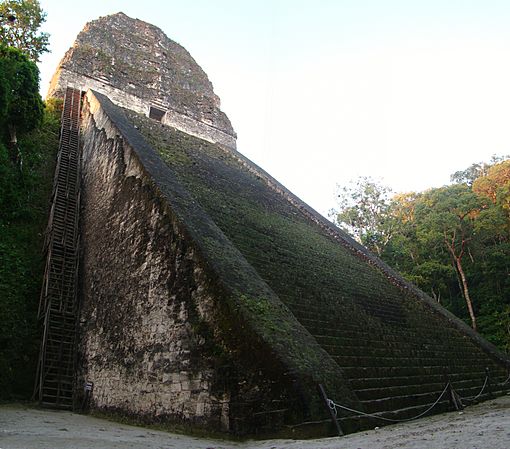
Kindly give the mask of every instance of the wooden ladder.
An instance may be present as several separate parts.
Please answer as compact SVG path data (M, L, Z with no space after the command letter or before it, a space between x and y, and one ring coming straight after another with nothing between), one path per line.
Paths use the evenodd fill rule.
M52 200L45 242L46 265L39 307L39 317L43 324L43 329L34 397L44 406L68 409L73 407L75 368L75 345L77 306L77 284L79 237L78 225L80 201L80 153L79 148L81 91L68 87L65 94L62 116L61 134L54 180Z

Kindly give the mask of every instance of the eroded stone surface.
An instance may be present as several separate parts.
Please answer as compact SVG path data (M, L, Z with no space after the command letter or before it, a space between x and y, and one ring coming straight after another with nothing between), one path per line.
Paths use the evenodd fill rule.
M95 130L92 119L84 131L84 212L82 216L84 277L82 281L84 302L82 310L82 378L94 383L93 408L150 416L152 421L169 418L175 421L190 420L228 429L228 420L221 422L225 398L215 396L212 386L214 373L209 355L204 348L207 339L197 331L200 324L199 310L207 310L207 295L200 286L200 268L195 264L193 248L183 240L162 206L154 197L142 168L120 139L106 137L107 130Z
M480 342L449 316L322 218L263 171L229 147L234 135L218 109L219 103L206 76L181 46L167 41L159 29L119 14L91 22L69 51L54 79L54 92L67 83L83 88L93 87L128 110L129 119L104 96L90 91L86 94L83 130L83 156L82 271L83 303L80 332L80 379L94 382L92 405L95 409L117 412L150 422L184 423L202 428L246 434L296 429L323 435L330 423L325 407L317 392L317 384L324 385L332 398L359 411L397 413L402 417L413 416L437 398L448 373L463 394L477 393L488 366L495 380L506 375L499 355ZM342 423L349 431L374 424L344 415ZM150 115L150 106L168 108L160 123L135 114ZM159 151L163 161L142 137L143 133Z
M251 354L239 355L235 344L227 345L218 334L220 325L233 329L221 312L222 291L210 292L214 281L194 243L159 192L147 170L97 103L85 108L83 124L83 210L81 219L82 239L82 306L80 324L80 381L94 382L91 405L93 409L118 413L149 422L183 423L215 431L242 433L253 429L253 411L264 412L277 396L270 389L277 382L250 359L251 366L241 360L249 359ZM238 337L232 330L232 340Z
M136 127L105 96L91 92L86 95L83 129L83 275L82 380L95 382L92 407L151 421L175 422L237 433L255 433L305 429L308 435L327 432L326 410L315 389L322 383L331 397L349 407L374 413L392 410L412 417L438 397L446 370L463 395L476 393L483 382L484 367L490 366L493 379L502 379L506 372L461 332L390 282L378 270L330 238L316 223L299 213L290 202L227 149L191 137L153 121L129 114ZM374 424L367 420L345 418L342 423L348 431ZM136 128L150 136L165 158L165 164ZM300 283L288 279L299 272ZM305 421L319 427L302 427ZM438 410L449 406L444 400Z
M100 18L87 24L60 63L51 83L47 97L62 96L67 84L85 90L90 88L106 94L114 102L124 107L149 115L151 107L165 112L162 122L204 139L231 147L235 147L235 134L228 118L220 109L220 100L214 92L213 87L206 74L184 48L167 37L159 28L137 19L133 19L122 13L112 15Z

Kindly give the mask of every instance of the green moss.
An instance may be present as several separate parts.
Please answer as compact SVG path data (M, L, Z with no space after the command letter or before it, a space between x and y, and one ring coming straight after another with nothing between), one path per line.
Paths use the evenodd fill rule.
M237 296L240 301L245 305L245 307L262 318L266 318L270 314L272 310L270 303L267 299L256 298L252 298L238 292Z
M192 165L192 161L185 153L177 151L170 147L161 146L161 152L160 154L165 161L170 165L181 166L188 166Z
M215 145L190 136L131 113L132 118L167 163L172 166L180 181L276 294L299 316L299 310L310 304L316 306L319 302L323 309L323 315L329 319L338 316L357 318L351 322L370 321L370 315L357 304L356 297L368 301L377 290L377 300L381 299L396 308L401 306L401 291L385 280L381 273L332 240L317 226L308 220L278 193L268 188L264 181L244 168L233 154ZM204 240L215 257L236 259L237 254L231 254L214 238Z
M323 361L324 355L296 323L294 317L312 334L341 367L346 367L347 376L353 379L366 375L356 358L361 355L370 361L363 361L377 373L380 366L406 367L402 375L423 375L423 364L433 364L441 374L446 367L453 372L475 370L472 360L477 357L489 363L482 351L438 314L431 313L424 304L389 281L381 271L346 245L340 244L258 176L246 168L233 153L218 146L190 136L140 116L127 113L173 170L179 181L229 240L227 244L192 220L187 220L186 225L195 227L197 237L206 249L207 259L218 266L220 281L228 285L233 296L226 298L237 315L229 319L241 320L241 326L259 336L280 358L292 357L285 362L316 380L315 373L334 389L342 392L341 380L337 370ZM242 263L238 250L249 265ZM288 307L294 316L290 315L280 301ZM354 346L356 356L349 355ZM409 368L409 360L417 361ZM311 392L315 386L309 385Z

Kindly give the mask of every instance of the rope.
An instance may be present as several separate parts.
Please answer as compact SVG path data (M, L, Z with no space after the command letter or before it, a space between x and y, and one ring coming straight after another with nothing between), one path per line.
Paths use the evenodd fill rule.
M482 394L484 390L487 385L489 378L489 376L486 376L484 383L480 391L476 396L468 397L465 398L460 396L461 400L465 400L473 402L477 400Z
M326 399L328 407L333 411L335 418L338 414L337 408L339 408L356 414L360 416L366 416L393 423L406 422L415 420L425 415L433 409L440 401L448 390L450 387L452 392L457 395L459 399L474 402L482 395L489 381L489 377L487 374L481 389L477 395L475 396L463 398L453 388L450 382L448 382L436 401L427 409L414 417L403 419L396 419L386 418L375 414L367 413L339 404L328 398ZM510 371L508 378L502 383L499 385L506 385L510 380Z
M336 403L332 399L327 399L328 405L337 417L337 407L357 414L363 416L367 416L371 417L385 421L397 423L398 422L405 422L414 420L419 418L423 416L435 407L439 403L441 399L447 391L450 386L449 381L440 395L437 399L428 409L416 416L411 418L401 419L395 419L387 418L373 414L367 413L344 406Z

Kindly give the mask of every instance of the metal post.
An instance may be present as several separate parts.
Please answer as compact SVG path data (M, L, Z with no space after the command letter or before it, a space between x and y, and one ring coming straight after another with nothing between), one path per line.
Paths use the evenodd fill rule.
M343 436L344 434L342 430L335 414L331 408L328 401L328 397L327 396L324 388L322 384L318 384L318 388L325 405L328 410L329 414L338 434L338 436Z

